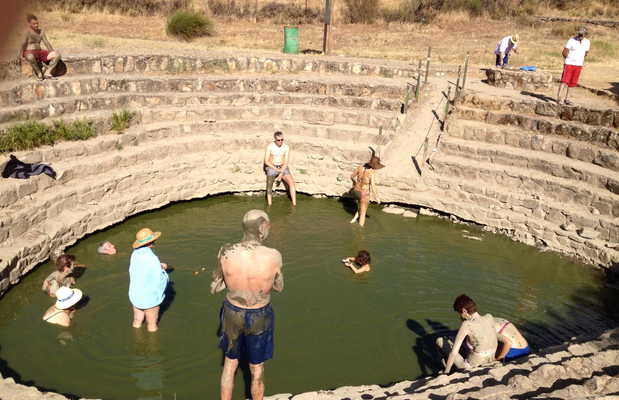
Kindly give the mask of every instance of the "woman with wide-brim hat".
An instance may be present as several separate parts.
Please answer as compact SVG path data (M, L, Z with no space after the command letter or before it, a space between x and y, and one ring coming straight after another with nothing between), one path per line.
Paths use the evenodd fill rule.
M357 167L351 176L353 184L352 194L358 202L358 210L353 218L350 222L355 224L358 220L359 225L364 226L365 222L367 209L369 204L371 195L373 195L376 201L380 204L380 200L376 188L374 175L375 171L384 167L379 158L375 153L374 149L370 147L371 153L371 159L366 163Z
M46 322L66 327L69 327L76 309L75 306L79 303L83 296L82 290L74 289L64 286L62 286L55 291L56 300L55 304L48 308L42 318Z
M134 250L131 257L129 271L130 278L129 297L133 307L133 328L140 328L145 319L149 333L157 331L158 327L159 308L165 297L165 292L169 278L166 272L167 264L161 262L152 249L156 240L161 236L161 232L154 232L148 228L143 228L137 232L135 241L132 246Z

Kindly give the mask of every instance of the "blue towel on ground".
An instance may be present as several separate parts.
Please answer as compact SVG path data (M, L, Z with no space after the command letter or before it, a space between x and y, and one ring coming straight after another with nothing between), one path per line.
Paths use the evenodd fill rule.
M523 66L519 68L521 69L520 70L526 71L530 71L533 72L537 70L537 67L535 66Z

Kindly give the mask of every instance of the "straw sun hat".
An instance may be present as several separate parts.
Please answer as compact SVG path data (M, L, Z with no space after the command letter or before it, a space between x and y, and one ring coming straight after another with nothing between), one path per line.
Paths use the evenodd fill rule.
M519 40L519 34L515 34L511 36L511 40L513 43L517 43Z
M57 300L55 304L55 307L60 310L64 310L69 308L78 303L81 299L83 295L82 291L78 289L73 289L64 286L59 288L56 292L56 296Z
M161 236L161 232L154 232L148 228L141 228L136 234L136 239L132 246L135 249L144 246L156 240Z

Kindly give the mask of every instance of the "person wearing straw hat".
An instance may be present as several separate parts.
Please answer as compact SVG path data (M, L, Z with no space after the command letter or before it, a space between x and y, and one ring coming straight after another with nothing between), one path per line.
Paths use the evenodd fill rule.
M158 327L159 308L165 297L165 292L169 278L166 272L167 264L161 262L152 249L155 242L161 236L161 232L154 232L148 228L143 228L136 233L136 239L132 246L134 250L130 260L129 273L130 277L129 292L129 298L133 308L133 328L140 328L145 319L149 333L157 331Z
M42 318L46 322L66 327L69 327L72 319L76 310L75 306L79 303L83 296L82 290L74 289L68 287L62 286L55 292L56 300L55 304L48 308Z
M363 165L357 167L351 176L353 187L351 192L356 200L358 201L358 210L350 223L354 223L359 222L359 225L364 226L365 222L367 209L369 204L371 195L373 195L377 202L381 203L376 188L376 184L374 176L375 171L384 167L381 163L379 157L375 155L375 151L371 146L370 148L372 154L369 161Z
M563 88L565 88L565 93L563 103L570 106L574 104L568 100L569 88L577 86L582 69L584 65L584 61L590 49L590 41L585 38L588 32L586 27L583 26L577 31L575 36L569 39L562 51L562 55L564 58L564 66L562 75L557 94L557 103L561 103L561 93Z
M513 35L504 37L498 42L494 52L496 56L496 67L505 67L509 62L509 55L511 51L517 54L517 48L519 40L519 34L515 34Z

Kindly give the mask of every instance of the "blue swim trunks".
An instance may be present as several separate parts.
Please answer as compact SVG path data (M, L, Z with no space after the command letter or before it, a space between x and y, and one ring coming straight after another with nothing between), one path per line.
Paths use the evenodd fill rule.
M507 362L520 357L530 354L530 347L528 346L526 347L521 349L511 348L504 358L504 361Z
M224 300L220 314L221 328L219 342L219 347L223 350L226 357L233 359L246 358L252 364L259 364L273 357L274 345L274 312L270 304L258 309L247 309L238 307Z

